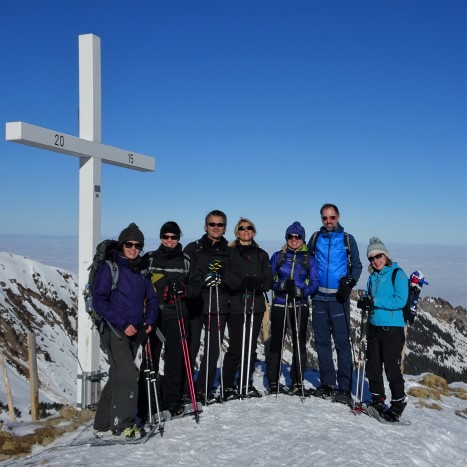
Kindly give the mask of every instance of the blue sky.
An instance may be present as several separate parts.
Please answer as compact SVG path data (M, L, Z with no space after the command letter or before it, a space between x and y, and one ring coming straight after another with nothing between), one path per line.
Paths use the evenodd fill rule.
M102 143L157 157L155 173L142 173L104 165L102 172L102 235L115 236L131 221L136 221L148 238L154 241L163 222L175 219L188 239L202 235L204 216L212 209L225 210L229 219L228 239L239 216L249 217L257 224L259 241L282 239L287 226L297 219L305 226L308 238L320 225L319 209L325 201L339 205L342 225L364 244L375 234L387 242L466 245L466 1L109 1L0 1L2 57L0 80L0 123L18 120L78 136L78 35L93 33L101 38L102 70ZM78 159L8 142L0 140L1 235L78 235Z

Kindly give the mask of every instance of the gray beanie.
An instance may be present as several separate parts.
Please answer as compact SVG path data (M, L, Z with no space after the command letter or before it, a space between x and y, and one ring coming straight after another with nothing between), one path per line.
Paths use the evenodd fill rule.
M126 242L131 241L135 241L140 243L144 246L144 236L138 226L134 223L130 223L128 227L122 230L118 238L118 243L120 248Z
M376 255L381 253L385 255L385 256L389 258L389 254L387 249L383 242L377 237L371 237L367 249L367 258L369 258Z

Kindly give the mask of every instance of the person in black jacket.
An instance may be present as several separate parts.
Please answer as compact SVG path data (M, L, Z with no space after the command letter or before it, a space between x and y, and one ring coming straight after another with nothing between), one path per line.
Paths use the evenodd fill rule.
M141 268L147 272L156 292L159 303L159 315L157 325L165 339L164 344L153 332L151 336L153 347L154 360L158 369L163 344L164 346L164 373L161 377L161 391L162 407L170 412L173 417L182 415L185 408L182 399L185 376L185 370L178 317L174 297L174 292L181 306L183 316L187 320L188 314L185 303L187 275L189 268L188 258L183 252L182 246L179 242L181 231L177 223L172 220L162 225L160 232L161 244L157 250L146 253L143 257ZM144 378L141 378L140 393L140 400L144 400L145 387Z
M259 391L253 386L252 376L255 366L257 341L266 306L265 293L272 288L273 277L269 262L269 256L253 239L256 234L256 229L253 223L249 219L241 218L234 229L236 240L230 244L231 250L231 261L235 265L234 269L239 280L234 284L238 284L230 298L230 316L227 324L229 336L229 346L225 356L223 369L224 387L224 401L231 400L241 397L261 397ZM239 374L236 382L237 370Z
M196 383L198 399L205 405L217 401L211 390L216 377L217 363L221 350L219 346L219 337L222 344L225 328L229 313L229 287L230 265L230 253L227 241L223 236L226 230L227 218L223 211L213 210L205 218L205 227L206 234L200 239L186 246L185 251L190 257L191 265L189 278L190 298L188 303L190 316L190 327L191 335L190 352L194 362L200 346L200 339L203 323L205 328L204 351ZM208 340L209 342L209 363L208 360Z

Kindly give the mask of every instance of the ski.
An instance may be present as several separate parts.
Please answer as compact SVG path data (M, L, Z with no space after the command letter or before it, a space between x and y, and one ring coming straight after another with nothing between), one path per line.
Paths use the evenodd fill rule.
M389 421L382 417L381 415L374 407L370 406L366 406L366 408L362 411L370 417L374 418L380 422L384 424L395 425L400 425L407 426L412 425L410 421L406 419L401 417L398 421Z
M279 391L279 395L288 395L290 390L287 386L282 386L281 384ZM278 395L277 390L271 391L268 389L264 390L264 392L265 395L272 395L270 396Z
M165 418L166 421L169 421L182 418L186 416L189 416L194 414L203 412L203 407L201 403L197 401L197 410L195 410L192 403L186 404L183 412L180 414L176 416L172 416L169 411L165 411L163 412L168 412L168 418Z
M335 402L335 394L329 395L323 394L322 391L318 391L318 389L312 388L307 391L309 396L310 397L314 397L325 400L333 402Z
M145 436L135 439L125 439L127 438L120 439L112 436L108 437L99 438L97 437L90 439L78 444L73 444L73 446L87 445L88 446L101 446L124 445L143 444L160 432L160 428L158 424L155 424L148 429Z

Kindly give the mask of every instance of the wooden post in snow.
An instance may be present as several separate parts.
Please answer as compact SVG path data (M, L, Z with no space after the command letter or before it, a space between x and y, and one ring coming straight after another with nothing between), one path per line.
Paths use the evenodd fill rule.
M28 333L27 339L28 345L29 376L30 380L30 390L31 412L31 416L33 422L39 420L39 408L38 385L37 363L36 350L36 346L35 335L32 333Z
M2 370L5 387L5 389L7 401L9 412L9 417L12 422L16 421L16 417L14 411L14 407L11 392L8 375L6 369L6 367L4 357L2 353L0 351L0 366Z

